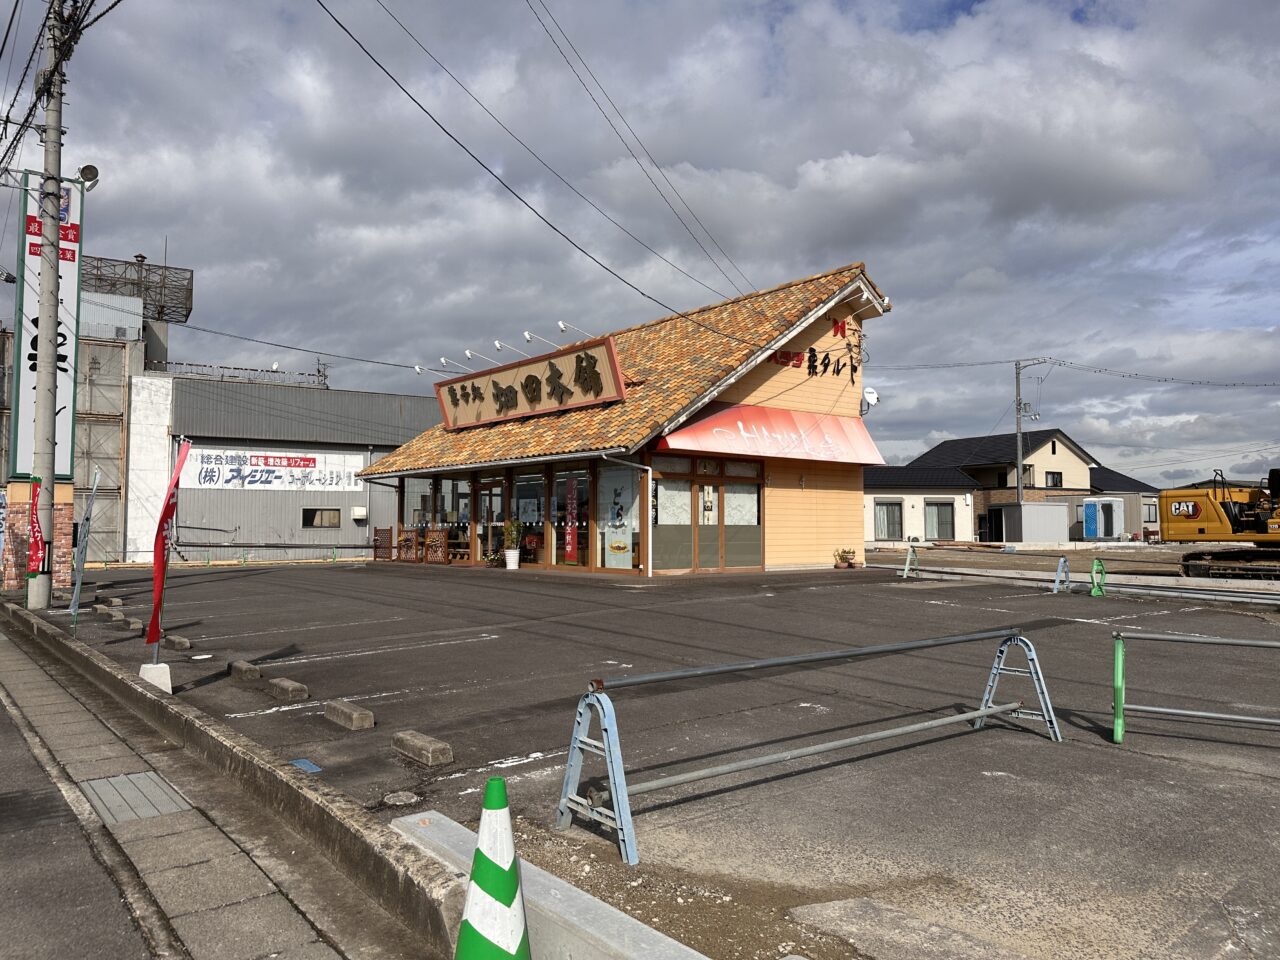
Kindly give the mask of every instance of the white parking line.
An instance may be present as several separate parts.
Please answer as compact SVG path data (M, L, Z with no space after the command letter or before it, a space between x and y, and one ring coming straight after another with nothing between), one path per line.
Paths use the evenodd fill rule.
M425 640L411 643L346 650L338 653L305 655L291 657L270 661L270 665L300 664L374 655L420 649L438 647L498 639L498 635L486 633L473 637L445 640Z
M407 617L393 617L388 618L336 623L329 622L303 626L287 627L230 634L206 636L195 638L202 642L213 640L232 639L247 637L254 637L285 633L368 625L404 621Z

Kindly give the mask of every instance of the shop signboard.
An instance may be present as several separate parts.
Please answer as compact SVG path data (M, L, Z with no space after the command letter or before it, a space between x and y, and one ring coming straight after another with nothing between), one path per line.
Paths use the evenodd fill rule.
M457 429L598 405L625 399L625 387L612 336L571 346L560 351L437 383L435 388L444 429Z
M735 456L783 458L870 465L884 464L883 459L860 418L795 411L744 404L711 404L703 416L659 441L658 449L686 452L716 453Z
M182 487L187 489L316 492L360 492L364 483L355 476L365 466L361 454L215 448L206 447L192 450L183 467L181 479Z
M17 262L16 299L14 319L13 410L10 444L10 477L29 477L33 469L35 438L36 367L43 240L39 204L42 174L26 170L22 180L20 213L22 234ZM73 479L74 420L80 295L82 182L63 180L60 193L58 270L59 280L59 301L56 340L55 480Z
M627 468L610 468L599 471L599 496L603 515L599 519L603 535L603 566L612 569L631 569L633 562L633 525L636 509L636 476L634 470Z

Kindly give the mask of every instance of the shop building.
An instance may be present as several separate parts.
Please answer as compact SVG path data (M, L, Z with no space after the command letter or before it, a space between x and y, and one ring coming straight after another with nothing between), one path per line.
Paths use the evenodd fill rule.
M360 473L367 482L396 482L400 525L383 533L384 558L479 564L508 547L520 549L522 565L571 570L648 574L828 566L841 548L863 560L863 465L884 463L861 421L863 322L888 312L888 302L858 264L583 341L548 353L437 384L441 421ZM520 521L519 543L505 543L508 519Z

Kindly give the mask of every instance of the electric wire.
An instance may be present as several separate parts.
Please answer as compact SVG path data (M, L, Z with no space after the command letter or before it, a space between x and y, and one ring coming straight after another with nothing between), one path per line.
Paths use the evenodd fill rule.
M382 0L374 0L409 38L416 45L506 133L532 157L567 188L598 213L648 252L703 288L723 299L728 299L728 295L705 282L669 259L635 234L582 192L553 167L524 140L511 129L456 75L430 50L420 40Z
M0 43L0 58L3 58L6 49L22 4L22 0L14 0L13 6L10 13L3 37L3 39ZM8 79L6 75L6 90ZM9 65L12 66L12 59Z
M764 344L742 338L708 324L672 307L633 283L586 249L540 211L441 122L365 45L328 6L324 0L314 0L334 23L387 78L446 136L514 198L573 248L634 292L666 310L718 335L760 349Z
M80 30L82 32L95 24L119 6L124 0L115 0L110 5L101 12L83 24ZM92 0L91 1L90 6L92 6Z
M704 224L671 180L617 105L547 5L546 0L539 0L540 4L605 97L652 164L684 207L720 253L732 266L748 285L748 289L754 289L755 285L723 248L716 238Z
M531 0L526 0L527 5L577 80L619 140L663 201L706 257L725 278L739 295L744 292L715 259L658 185L631 146L606 111L536 10Z

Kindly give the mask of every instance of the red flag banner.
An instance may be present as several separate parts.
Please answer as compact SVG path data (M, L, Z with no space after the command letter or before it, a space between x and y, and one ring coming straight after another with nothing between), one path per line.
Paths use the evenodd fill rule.
M41 571L44 565L45 555L45 545L38 515L38 502L42 485L42 478L32 475L31 482L31 494L29 528L29 542L27 568L26 574L28 578L36 577Z
M180 446L177 459L160 516L153 546L153 608L146 639L147 645L158 643L161 637L161 621L169 547L173 537L173 524L176 512L179 478L191 446L190 441L183 441Z

